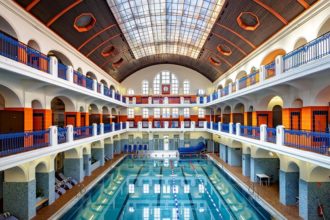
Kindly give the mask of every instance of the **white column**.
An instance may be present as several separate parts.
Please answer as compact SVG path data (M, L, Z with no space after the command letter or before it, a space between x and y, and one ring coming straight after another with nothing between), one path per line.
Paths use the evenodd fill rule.
M207 103L207 96L204 96L203 99L203 103Z
M164 97L164 104L168 104L168 97Z
M126 97L126 103L130 104L129 101L129 97Z
M181 129L184 129L184 121L181 121Z
M67 66L66 76L67 80L68 81L73 83L73 67L71 66Z
M112 92L111 96L114 100L115 98L115 90L112 90Z
M49 64L49 68L50 74L57 78L58 76L58 61L56 57L52 56L50 56Z
M217 90L218 96L220 99L221 95L221 90Z
M120 122L120 130L124 129L123 128L122 122Z
M100 83L100 93L104 95L105 94L104 91L104 84L102 83Z
M57 126L51 126L50 128L49 126L50 133L49 140L50 146L56 146L58 143L58 137Z
M213 130L213 123L214 122L210 121L210 129Z
M152 129L152 122L150 120L148 123L148 129Z
M164 128L167 129L168 129L169 126L169 122L168 121L164 121Z
M207 121L204 121L204 129L207 129Z
M229 133L232 134L233 134L233 125L234 125L231 121L229 124Z
M200 96L197 96L196 99L196 104L200 104Z
M141 130L142 128L142 122L140 120L138 123L138 129Z
M276 127L276 144L282 146L284 145L284 126L280 125Z
M74 138L73 135L74 137L73 130L73 125L68 125L66 126L67 130L67 135L66 133L67 137L67 142L72 142Z
M129 128L129 123L130 122L126 121L126 130L130 129Z
M194 129L195 129L196 125L195 127L195 121L191 121L191 128Z
M152 97L148 97L148 104L152 104Z
M235 83L236 89L237 92L239 89L239 81L238 79Z
M236 126L236 135L239 136L241 135L241 123L235 123L237 124L233 126Z
M222 123L220 122L218 122L218 128L221 133L222 127Z
M100 123L100 134L104 134L104 123Z
M231 94L232 92L232 84L231 82L228 86L228 94Z
M259 81L261 82L265 80L266 76L266 70L264 65L260 66Z
M93 136L97 136L97 124L95 123L93 123L92 127L93 125L93 133L92 131Z
M116 123L112 122L112 131L115 131L115 124Z
M94 78L93 81L93 91L97 92L97 82Z
M284 65L283 61L283 57L282 55L278 55L277 57L276 55L275 62L275 73L276 75L280 75L283 71L283 63Z
M266 124L262 124L260 127L260 141L265 142L267 139L267 126Z
M180 97L180 104L184 104L184 97Z

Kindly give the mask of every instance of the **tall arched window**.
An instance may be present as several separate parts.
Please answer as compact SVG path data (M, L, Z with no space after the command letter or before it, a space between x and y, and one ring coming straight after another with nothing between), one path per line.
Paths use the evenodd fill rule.
M143 80L142 83L142 94L144 95L148 95L149 93L149 82L147 80Z
M190 82L187 80L186 79L183 83L183 93L185 94L189 94L190 92Z
M161 85L171 85L171 94L178 94L179 90L179 83L177 78L175 74L171 73L168 71L163 71L160 73L158 73L154 79L153 84L153 93L156 94L160 94L161 92Z

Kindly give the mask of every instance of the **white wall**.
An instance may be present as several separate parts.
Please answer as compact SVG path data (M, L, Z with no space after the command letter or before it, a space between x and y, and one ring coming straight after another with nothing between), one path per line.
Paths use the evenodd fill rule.
M142 94L142 80L149 80L149 89L152 89L154 77L160 72L164 70L167 70L173 73L177 76L179 83L179 93L183 93L182 89L184 80L190 80L190 90L191 94L196 94L198 89L203 89L207 92L212 90L212 82L205 77L201 74L194 70L182 66L170 64L159 64L157 65L149 66L134 73L125 79L121 84L123 88L129 89L130 88L135 90L135 94Z

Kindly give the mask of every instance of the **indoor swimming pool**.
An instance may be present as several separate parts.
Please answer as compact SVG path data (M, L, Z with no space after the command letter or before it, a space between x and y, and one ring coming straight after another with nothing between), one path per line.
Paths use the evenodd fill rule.
M161 160L150 160L134 159L127 157L113 169L59 219L116 219L131 220L138 219L147 220L194 219L198 220L223 219L271 219L270 214L266 211L250 197L235 183L231 180L229 176L208 159L199 159Z

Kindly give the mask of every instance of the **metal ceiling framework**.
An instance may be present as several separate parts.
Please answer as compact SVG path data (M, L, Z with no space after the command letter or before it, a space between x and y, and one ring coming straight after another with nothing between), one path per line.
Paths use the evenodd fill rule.
M313 5L318 0L252 0L248 1L232 0L131 0L16 0L14 1L69 43L80 52L120 82L138 70L148 66L164 63L178 64L196 70L212 81L214 81L241 60L247 56L296 17ZM89 14L93 17L93 25L81 31L75 27L75 22L79 16ZM109 48L111 48L111 53L107 53Z

